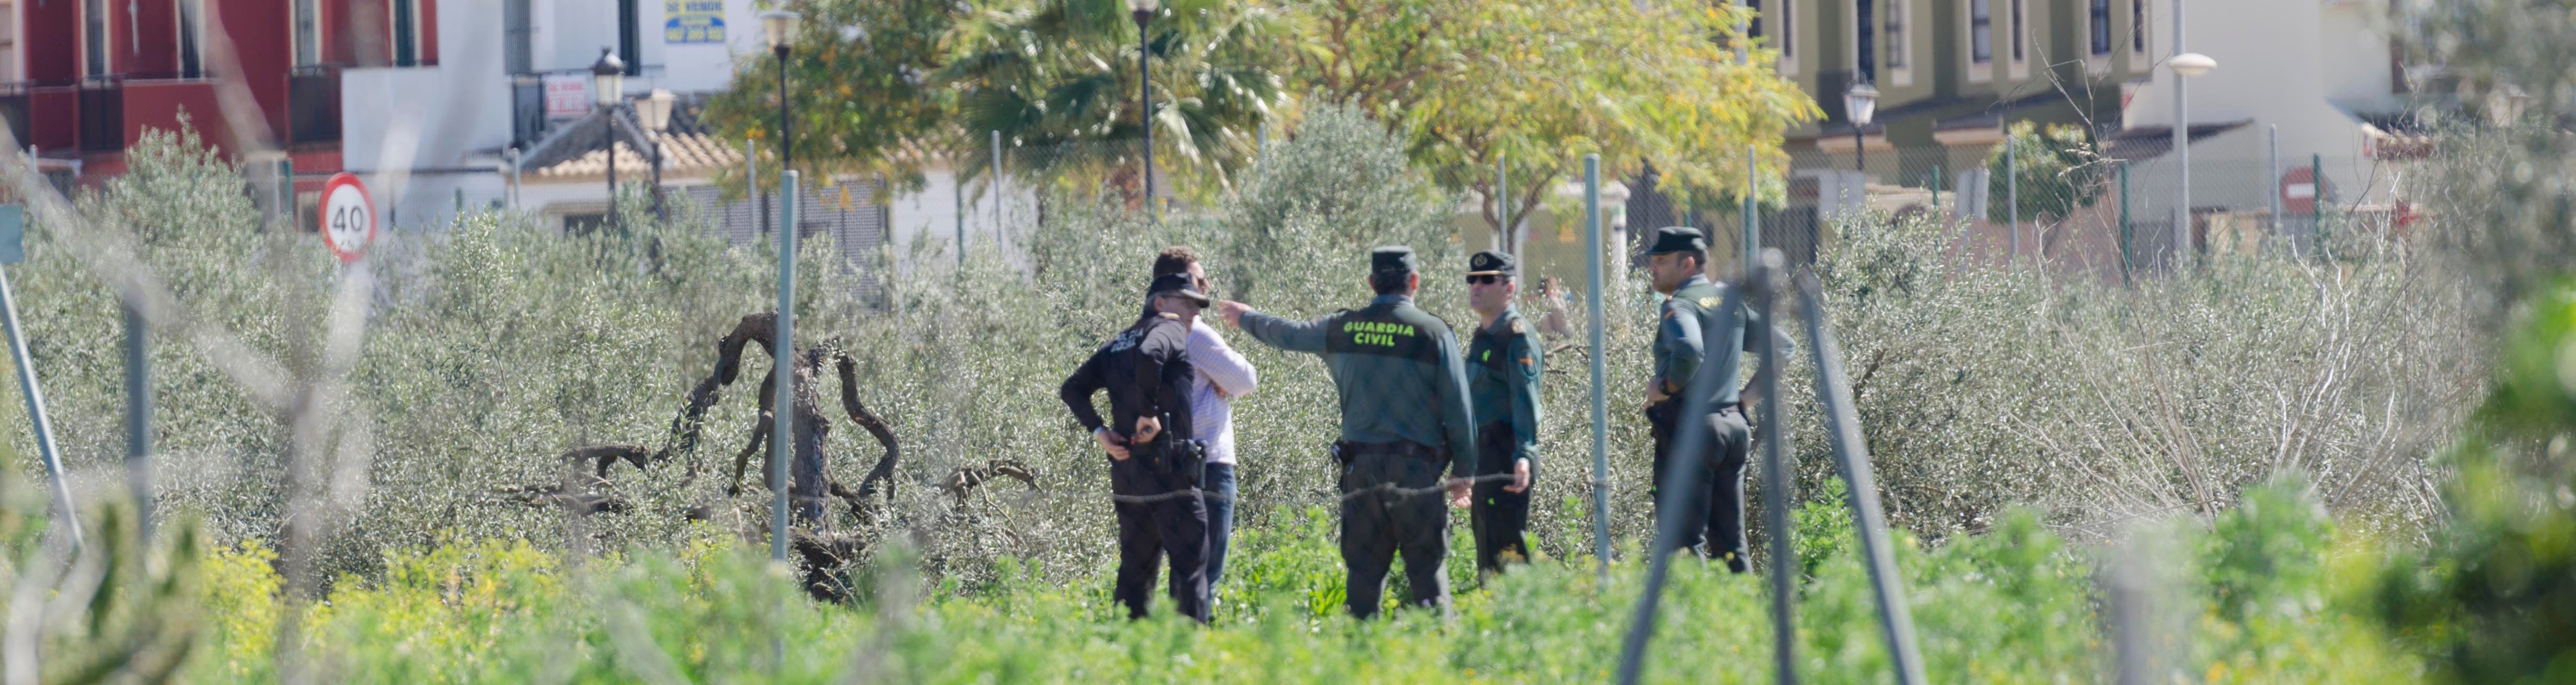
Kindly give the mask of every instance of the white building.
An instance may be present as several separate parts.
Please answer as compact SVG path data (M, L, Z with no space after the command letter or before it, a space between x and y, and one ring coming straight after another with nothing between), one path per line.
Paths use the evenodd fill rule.
M2330 200L2340 206L2381 205L2399 200L2397 182L2408 161L2422 154L2425 140L2415 132L2411 110L2417 104L2399 36L2403 18L2393 14L2388 0L2230 0L2187 4L2182 50L2210 56L2217 69L2187 80L2193 203L2195 213L2268 211L2285 175L2313 164L2323 169ZM2124 130L2114 138L2114 148L2143 149L2140 183L2148 187L2173 188L2169 139L2175 120L2175 74L2162 65L2173 54L2174 22L2162 12L2149 26L2158 64L2143 82L2133 83L2123 110ZM2169 192L2140 194L2133 208L2160 217L2170 214L2173 198Z
M387 225L403 228L442 227L463 209L510 205L572 228L597 221L606 206L605 135L593 101L591 67L605 49L616 51L630 67L622 89L630 99L660 89L674 92L681 102L664 142L663 184L667 195L695 197L738 242L761 239L751 201L720 204L710 178L717 169L744 163L739 144L707 137L696 126L697 103L727 87L740 62L769 58L752 0L448 0L437 15L438 65L345 70L342 82L344 165L375 187ZM833 231L848 251L877 250L889 237L906 244L916 232L953 243L960 217L955 186L943 163L928 172L928 187L916 196L881 199L871 178L818 180L799 221L807 231ZM651 179L648 141L626 116L616 165L621 186ZM981 181L969 181L967 194L986 209L964 213L969 240L994 239L1003 223ZM1034 206L1025 190L1003 204Z

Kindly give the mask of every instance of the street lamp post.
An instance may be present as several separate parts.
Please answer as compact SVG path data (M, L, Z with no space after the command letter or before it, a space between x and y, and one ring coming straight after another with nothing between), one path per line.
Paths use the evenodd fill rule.
M798 13L782 10L773 10L760 15L766 41L775 57L778 74L778 114L780 171L792 170L791 159L792 141L789 116L788 67L787 60L802 17Z
M606 222L610 225L617 223L617 185L615 172L616 116L615 108L623 99L622 88L625 66L609 47L602 47L600 56L591 67L594 84L595 101L603 117L607 162L607 199Z
M1139 98L1140 122L1143 144L1143 172L1144 202L1149 216L1153 214L1156 199L1153 176L1153 105L1150 98L1149 49L1148 25L1158 10L1159 0L1127 0L1131 15L1139 31L1139 71L1140 93Z
M1865 142L1863 130L1873 120L1875 107L1880 93L1868 82L1854 82L1844 94L1847 118L1852 125L1855 142L1855 170L1865 172Z
M2176 76L2175 120L2171 133L2171 144L2176 154L2179 177L2173 230L2175 266L2182 264L2192 249L2190 226L2190 177L2188 135L2188 103L2184 80L2206 74L2215 69L2217 65L2213 58L2197 53L2181 53L2170 59L2167 66ZM2177 49L2179 49L2180 24L2178 3L2177 8Z
M653 209L658 220L668 220L661 177L663 163L661 136L667 129L675 97L670 91L656 88L646 97L637 99L633 105L640 123L647 132L651 153Z

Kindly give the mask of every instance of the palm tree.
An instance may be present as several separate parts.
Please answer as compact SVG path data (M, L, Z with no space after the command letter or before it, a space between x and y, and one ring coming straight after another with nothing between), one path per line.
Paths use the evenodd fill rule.
M1069 184L1094 180L1122 190L1130 205L1142 205L1141 112L1137 105L1136 28L1123 0L1025 0L975 15L956 35L957 55L937 77L960 88L961 123L970 131L1000 131L1009 153L1004 162L1014 170ZM1283 75L1272 68L1286 34L1283 18L1268 7L1222 0L1169 0L1148 27L1158 164L1166 174L1198 181L1182 185L1203 194L1228 188L1232 177L1254 158L1256 127L1281 106ZM958 152L961 176L981 174L989 164L982 137L970 137Z

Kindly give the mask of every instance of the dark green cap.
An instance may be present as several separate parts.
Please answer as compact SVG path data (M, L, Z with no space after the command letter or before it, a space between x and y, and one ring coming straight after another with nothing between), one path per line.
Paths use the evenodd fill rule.
M1376 273L1411 273L1416 271L1417 265L1414 251L1406 246L1396 245L1375 248L1371 254L1372 271Z
M1678 252L1705 252L1707 248L1703 233L1698 229L1686 226L1671 226L1656 229L1654 242L1646 253L1650 255Z
M1517 265L1513 256L1507 253L1496 251L1483 251L1471 256L1469 276L1495 275L1509 277L1515 275Z

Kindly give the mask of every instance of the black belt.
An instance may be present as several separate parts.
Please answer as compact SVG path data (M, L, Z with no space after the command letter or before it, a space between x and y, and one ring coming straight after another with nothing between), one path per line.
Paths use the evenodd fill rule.
M1348 441L1335 441L1333 448L1337 461L1346 465L1359 456L1374 455L1416 458L1437 463L1446 463L1449 459L1446 449L1428 446L1408 441L1384 443L1367 443Z

